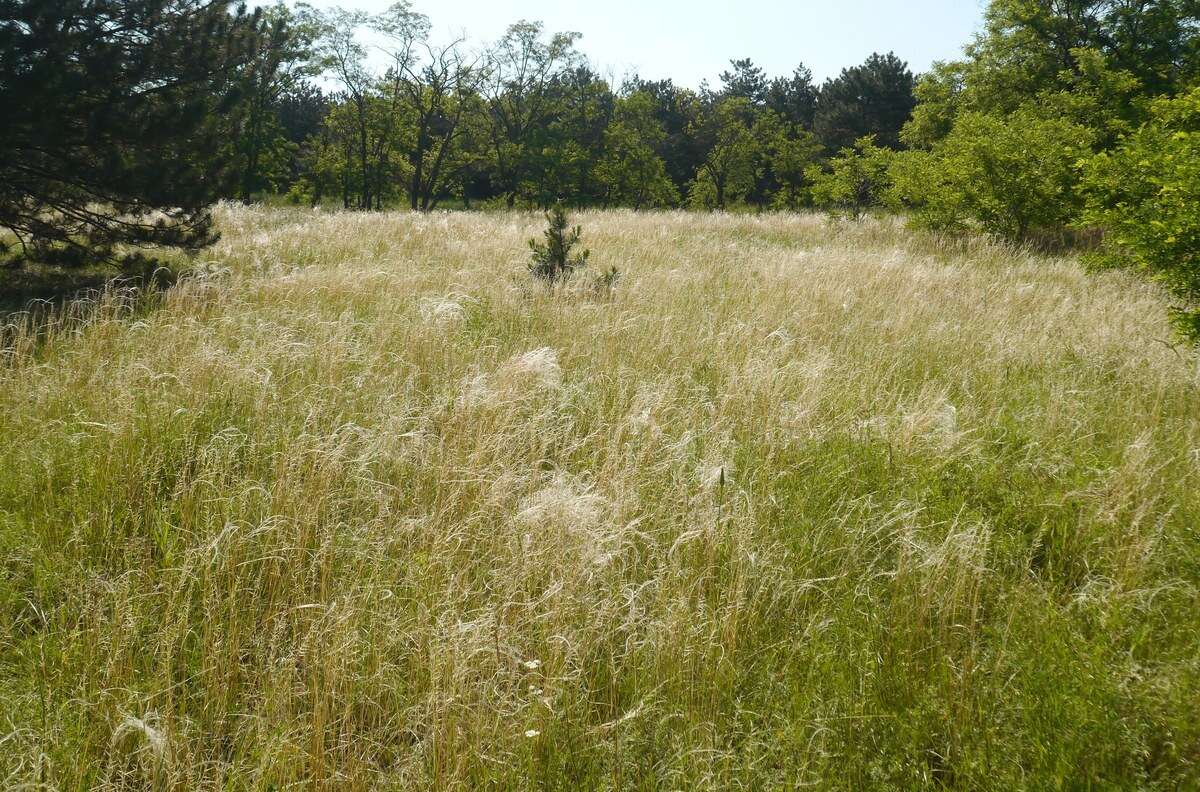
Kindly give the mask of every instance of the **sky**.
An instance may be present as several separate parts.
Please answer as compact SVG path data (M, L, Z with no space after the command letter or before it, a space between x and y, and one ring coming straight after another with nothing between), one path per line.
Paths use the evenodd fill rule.
M790 74L801 61L811 69L818 83L863 60L873 52L893 51L919 73L936 61L957 56L981 23L985 0L732 0L591 0L584 2L553 0L412 0L413 9L430 17L437 38L465 32L474 45L496 40L510 23L520 19L544 21L547 31L576 31L584 35L578 46L600 73L618 80L635 72L648 79L672 78L677 84L695 88L706 78L714 87L730 59L750 57L771 76ZM308 0L317 7L340 5L375 13L384 10L393 0Z

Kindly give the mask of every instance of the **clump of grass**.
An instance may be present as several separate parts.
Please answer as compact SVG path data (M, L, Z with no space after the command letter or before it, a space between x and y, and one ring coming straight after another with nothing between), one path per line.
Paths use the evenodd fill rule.
M522 292L503 264L535 229L523 214L364 215L223 206L217 213L223 240L150 310L113 290L52 322L11 324L0 368L0 788L120 789L634 788L1187 788L1197 785L1200 574L1200 374L1196 359L1168 349L1162 294L1120 272L1088 276L1075 262L970 240L916 236L885 220L831 228L819 216L584 213L599 268L620 263L628 286L611 304Z

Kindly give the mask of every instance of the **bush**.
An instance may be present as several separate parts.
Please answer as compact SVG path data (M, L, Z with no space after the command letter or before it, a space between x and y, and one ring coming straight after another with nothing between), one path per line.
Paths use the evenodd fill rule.
M986 232L1013 241L1029 240L1036 232L1060 229L1075 220L1080 209L1077 186L1079 161L1089 155L1093 133L1084 127L1059 118L1046 118L1032 107L1020 109L1007 117L965 112L956 120L950 134L927 152L906 152L896 157L892 170L891 202L912 209L916 225L937 230L959 230L978 224Z
M532 260L529 266L530 274L552 285L567 279L577 269L584 267L590 254L585 248L581 253L571 254L572 249L580 242L581 229L577 226L569 230L565 209L559 201L546 215L548 226L544 233L545 243L540 243L533 239L528 242L532 252Z
M889 167L893 152L875 145L873 137L867 136L857 140L852 148L842 149L839 155L830 161L828 171L814 165L807 172L815 205L846 215L856 221L862 218L869 209L881 205L890 186Z
M1200 151L1200 87L1189 92L1174 99L1162 98L1151 106L1151 120L1121 142L1116 149L1098 155L1085 164L1083 182L1086 204L1081 223L1101 226L1106 231L1102 251L1096 261L1103 264L1129 266L1164 284L1179 301L1172 311L1178 329L1193 342L1200 342Z

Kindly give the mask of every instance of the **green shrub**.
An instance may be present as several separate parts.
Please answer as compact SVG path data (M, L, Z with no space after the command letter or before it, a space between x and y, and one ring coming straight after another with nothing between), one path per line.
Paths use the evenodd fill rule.
M896 157L892 170L891 201L912 210L917 225L938 230L957 230L977 225L990 234L1013 241L1025 240L1038 231L1061 229L1075 219L1080 208L1077 189L1079 161L1089 154L1093 133L1086 128L1063 119L1043 117L1036 108L1024 107L1007 117L967 112L958 117L951 132L928 152L906 152Z
M1164 284L1179 301L1172 311L1178 329L1193 342L1200 342L1200 87L1178 97L1158 99L1151 107L1151 120L1125 139L1113 150L1093 157L1084 168L1083 186L1087 202L1081 223L1103 227L1106 234L1098 263L1129 266Z
M844 148L828 165L828 170L813 165L807 172L815 205L846 215L857 222L872 208L881 205L890 186L889 169L890 160L894 155L892 151L875 145L873 137L867 136L857 140L852 148Z

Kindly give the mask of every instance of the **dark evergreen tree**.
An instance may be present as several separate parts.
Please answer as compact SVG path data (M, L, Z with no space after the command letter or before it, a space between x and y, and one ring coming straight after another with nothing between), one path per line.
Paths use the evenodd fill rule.
M195 249L215 240L208 207L218 197L228 194L236 181L230 137L239 133L247 85L274 66L255 57L267 31L260 15L220 0L0 0L0 211L0 225L14 236L16 257L63 265L116 260L119 246L173 246Z
M766 91L766 103L769 108L777 113L786 123L805 129L812 129L819 91L813 82L811 70L801 64L796 68L791 77L778 77L772 80Z
M766 101L769 87L769 83L763 70L753 64L750 58L729 61L733 70L723 72L720 76L722 83L722 94L726 96L744 98L751 106L756 107L763 105Z
M293 154L288 165L287 185L292 187L303 178L306 165L314 159L314 147L319 146L323 121L330 108L329 100L320 87L312 83L301 81L282 92L276 99L272 107L272 112L277 120L282 137L290 144Z
M285 90L276 100L273 108L287 141L300 144L320 131L323 120L329 109L329 99L318 85L307 82L301 82Z
M916 103L914 96L915 79L907 64L891 53L885 55L873 54L862 65L842 70L840 76L825 82L818 97L813 129L828 151L837 151L852 146L856 140L872 134L880 146L896 149L900 147L900 130L909 118Z

